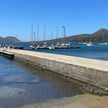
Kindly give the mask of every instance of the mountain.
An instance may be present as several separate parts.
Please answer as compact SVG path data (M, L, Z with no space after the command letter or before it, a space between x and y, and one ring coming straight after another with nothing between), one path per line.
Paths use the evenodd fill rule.
M20 40L15 37L11 36L9 36L5 38L1 37L0 38L0 43L17 43L22 42Z
M77 43L82 42L108 42L108 29L103 28L94 33L90 34L84 34L69 36L64 38L60 38L51 40L41 41L39 42L47 42L51 43L64 42L73 42ZM15 37L11 36L9 36L5 38L1 37L0 38L0 43L16 43L23 42L21 41Z
M84 34L69 36L64 38L60 38L51 40L44 41L47 42L54 42L52 43L61 42L108 42L108 29L105 29L103 28L94 33L90 34Z

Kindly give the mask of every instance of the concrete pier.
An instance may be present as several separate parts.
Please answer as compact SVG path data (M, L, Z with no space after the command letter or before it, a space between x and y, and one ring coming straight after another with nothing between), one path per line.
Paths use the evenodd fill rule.
M0 50L0 55L2 55L10 59L13 59L14 58L14 54L5 50Z
M70 78L75 79L81 83L84 88L92 93L99 94L108 94L108 61L104 61L100 60L90 59L78 57L69 56L53 54L37 52L30 51L18 50L14 50L10 49L12 50L6 50L9 52L14 54L15 59L23 60L24 61L50 71L55 72L66 77L66 78Z

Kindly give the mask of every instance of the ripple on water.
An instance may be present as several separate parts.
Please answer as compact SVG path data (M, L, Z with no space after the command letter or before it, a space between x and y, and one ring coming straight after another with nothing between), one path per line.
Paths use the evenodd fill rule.
M25 89L21 88L19 88L8 86L0 86L0 98L12 97L15 96L19 95L19 93L21 93L25 92Z
M40 78L38 77L34 77L30 76L32 77L29 76L29 79L27 75L22 75L18 74L20 75L17 74L15 75L9 75L8 77L6 76L2 77L1 81L2 79L2 82L15 82L28 83L36 83L40 82Z

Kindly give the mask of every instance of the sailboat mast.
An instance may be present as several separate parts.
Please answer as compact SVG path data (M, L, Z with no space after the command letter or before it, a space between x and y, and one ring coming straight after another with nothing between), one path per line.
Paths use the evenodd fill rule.
M37 41L39 41L39 25L38 23L37 34Z
M66 32L66 30L65 26L62 26L63 30L64 40L65 43Z
M51 42L53 38L53 32L51 30Z
M105 42L104 37L104 30L103 33L103 44Z
M66 30L65 26L62 26L64 34L64 39L66 36Z
M44 23L44 42L46 39L46 25Z
M31 43L33 40L33 22L31 25Z
M58 35L59 31L57 26L56 38L57 39L58 39Z
M36 40L35 33L36 32L33 32L33 37L34 37L33 41L35 42L36 41L35 38Z

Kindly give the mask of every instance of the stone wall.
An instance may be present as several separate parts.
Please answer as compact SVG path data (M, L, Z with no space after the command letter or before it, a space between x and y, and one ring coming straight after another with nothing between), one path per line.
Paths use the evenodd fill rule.
M103 93L103 90L102 93L103 94L106 94L108 93L107 91L108 83L108 72L100 70L90 68L81 66L75 64L71 64L63 62L58 61L56 60L43 58L35 56L27 55L20 53L16 53L14 52L16 60L17 59L23 60L34 65L36 65L44 69L50 70L50 71L58 73L66 77L67 77L75 79L84 83L86 83L86 86L82 86L84 87L88 90L87 85L89 86L89 90L93 88L96 93L96 91L98 90L98 92L101 92L99 91L97 88L100 88L106 91ZM95 86L96 87L91 87L91 85ZM97 89L97 90L95 90L95 89ZM91 91L93 91L92 89Z

